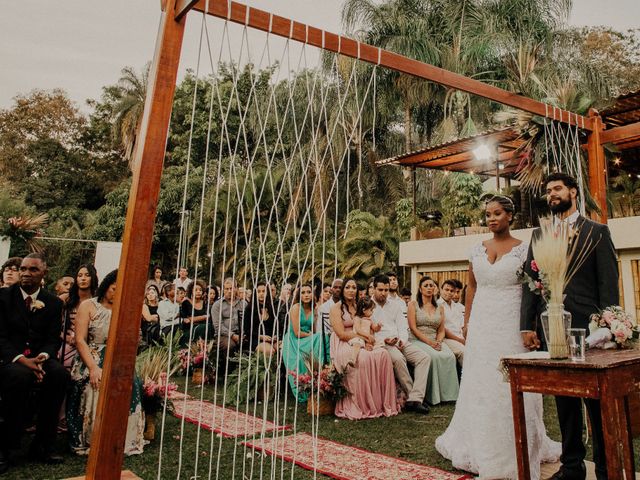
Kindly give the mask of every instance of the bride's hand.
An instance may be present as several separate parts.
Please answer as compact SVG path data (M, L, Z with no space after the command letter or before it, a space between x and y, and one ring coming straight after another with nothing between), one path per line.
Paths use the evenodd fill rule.
M468 331L468 326L466 323L462 328L462 334L464 339L466 340Z
M541 345L540 341L537 337L536 331L525 331L520 333L523 340L523 344L526 348L530 350L534 350L539 349Z

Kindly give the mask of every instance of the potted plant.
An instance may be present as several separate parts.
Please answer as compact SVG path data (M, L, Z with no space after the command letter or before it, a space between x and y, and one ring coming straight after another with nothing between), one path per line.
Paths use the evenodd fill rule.
M186 374L191 373L192 377L192 383L196 385L200 385L211 382L215 374L214 364L210 360L213 351L214 341L205 342L202 338L195 342L191 343L189 347L178 351L178 359L181 373Z
M143 381L142 404L145 414L145 427L144 438L147 440L153 440L155 436L155 425L156 415L164 406L166 401L168 410L172 408L172 404L168 397L172 391L177 390L177 384L168 381L172 374L177 370L178 366L175 361L170 362L170 351L168 346L159 345L151 347L138 356L136 363L136 373Z
M348 395L349 393L344 384L345 373L339 371L332 365L326 365L319 370L308 364L309 373L299 374L294 371L288 372L298 381L298 391L308 393L307 412L312 415L330 415L334 413L336 402Z

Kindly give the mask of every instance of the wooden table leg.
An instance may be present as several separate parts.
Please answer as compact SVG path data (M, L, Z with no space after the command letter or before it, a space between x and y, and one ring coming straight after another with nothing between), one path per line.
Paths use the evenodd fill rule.
M518 469L518 478L521 480L530 480L530 469L528 453L528 444L527 439L525 409L523 393L518 390L517 373L517 369L510 370L510 380L512 404L516 454Z
M620 457L620 439L619 416L616 399L611 396L606 386L604 386L601 397L601 413L605 452L607 467L608 479L623 479L621 458Z
M618 398L619 425L620 433L620 437L622 445L622 452L625 475L627 479L635 479L635 462L633 448L633 441L631 429L629 402L629 396Z

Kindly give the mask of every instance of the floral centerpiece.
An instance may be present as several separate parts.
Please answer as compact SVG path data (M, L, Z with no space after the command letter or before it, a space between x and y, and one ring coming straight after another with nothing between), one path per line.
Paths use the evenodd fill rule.
M185 375L189 372L193 374L192 383L197 384L208 383L215 372L214 363L210 360L213 352L214 341L205 342L202 338L195 342L191 343L189 347L178 351L178 359L180 372Z
M350 394L344 383L345 373L338 370L332 365L326 365L321 369L309 369L309 373L300 374L294 371L290 371L289 373L297 383L299 392L308 393L308 413L316 415L321 415L332 414L335 406L335 403Z
M592 314L590 318L589 331L590 334L586 341L590 348L601 348L630 347L632 339L638 339L640 332L633 316L617 305L608 307L598 313Z
M541 296L547 304L547 310L541 316L544 331L551 358L568 358L567 331L570 326L571 318L570 313L565 311L563 305L565 288L583 264L597 243L592 240L590 236L586 236L587 240L578 248L578 242L574 242L579 232L567 222L560 222L555 225L552 216L541 219L540 235L533 240L532 246L534 259L529 266L533 275L528 274L523 267L518 273L520 279L535 293Z

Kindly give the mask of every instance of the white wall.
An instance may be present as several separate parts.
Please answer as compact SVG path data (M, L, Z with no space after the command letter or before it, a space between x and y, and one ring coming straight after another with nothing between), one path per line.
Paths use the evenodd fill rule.
M99 280L102 280L106 274L116 269L119 265L122 247L122 242L97 242L94 265L98 275Z

